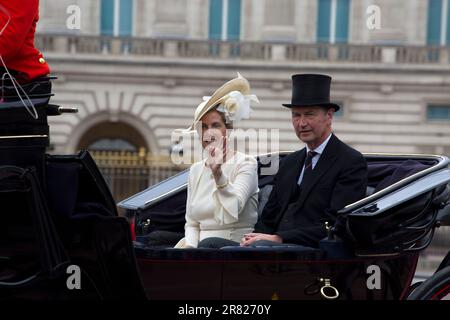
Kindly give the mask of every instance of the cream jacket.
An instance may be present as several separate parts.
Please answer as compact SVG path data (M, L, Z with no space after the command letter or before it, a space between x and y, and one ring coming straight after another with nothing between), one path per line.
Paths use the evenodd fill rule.
M205 166L205 160L196 163L191 166L188 183L186 213L185 237L174 247L179 248L189 247L196 248L200 241L209 237L219 237L239 242L245 233L252 232L257 219L258 193L258 186L257 163L254 158L236 151L236 154L222 165L222 175L217 186L212 173L211 169Z

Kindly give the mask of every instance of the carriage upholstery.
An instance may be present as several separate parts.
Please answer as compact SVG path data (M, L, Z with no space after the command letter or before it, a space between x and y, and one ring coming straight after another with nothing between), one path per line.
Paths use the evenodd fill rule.
M414 160L408 159L408 160L381 162L368 163L368 184L366 190L366 197L387 187L403 179L428 168L433 164L429 163L424 163ZM273 187L274 186L267 181L265 185L260 184L260 191L258 197L259 201L258 210L258 216L260 216L264 207L268 200Z

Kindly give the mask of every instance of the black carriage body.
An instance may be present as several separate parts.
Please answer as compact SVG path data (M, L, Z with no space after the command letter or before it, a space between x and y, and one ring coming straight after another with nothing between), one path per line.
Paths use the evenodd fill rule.
M60 115L63 111L59 106L48 104L50 98L51 78L38 79L29 86L24 86L38 116L32 117L33 112L27 99L28 110L9 87L3 87L3 100L0 105L0 300L7 299L116 299L120 298L139 299L145 298L136 263L128 220L117 216L117 208L109 189L94 161L86 150L76 155L62 156L45 154L49 139L48 115ZM67 285L68 278L76 270L80 271L81 290L73 290ZM75 112L67 107L63 112Z
M332 240L322 239L319 248L261 248L179 249L150 245L152 230L163 230L183 236L188 171L184 171L118 204L126 209L130 220L134 221L136 236L135 250L147 296L152 299L326 299L331 297L334 291L327 287L326 283L336 288L339 293L338 299L361 299L388 300L405 298L414 275L419 253L428 245L432 238L437 214L449 196L447 185L450 180L447 157L437 156L365 154L369 169L369 184L366 198L348 206L340 211L340 224L345 226L344 230L336 226L335 235ZM260 206L265 204L271 189L272 176L260 176ZM396 234L406 221L412 222L407 228L413 227L422 231ZM391 240L386 236L392 231ZM324 295L319 291L324 287Z
M36 111L37 119L32 117L33 112L30 106L28 110L17 102L3 102L0 106L0 165L13 165L25 168L28 167L33 167L37 170L38 177L42 182L45 177L45 151L49 144L49 128L47 120L47 108L49 97L32 99L33 104Z
M0 299L64 300L71 299L93 300L126 298L131 299L144 299L145 295L137 268L128 222L122 217L118 217L116 207L111 194L95 163L87 151L82 151L78 155L66 156L45 156L46 180L48 194L44 195L41 183L34 169L22 168L15 166L0 166L0 199L2 203L0 231ZM67 285L68 278L76 270L80 271L81 286L80 290L74 290Z
M325 280L338 291L338 299L365 300L396 300L404 297L413 277L417 261L417 254L410 254L393 257L354 258L340 259L325 259L323 250L315 250L304 252L271 248L267 250L257 248L240 251L229 248L217 250L213 249L155 250L150 249L137 251L138 263L148 299L187 300L251 299L264 300L314 300L332 298L335 292L326 288ZM320 291L324 287L325 297ZM374 279L379 275L379 280Z

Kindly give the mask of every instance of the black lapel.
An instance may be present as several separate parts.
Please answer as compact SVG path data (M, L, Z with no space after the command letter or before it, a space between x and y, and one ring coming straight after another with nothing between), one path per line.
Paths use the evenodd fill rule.
M299 204L300 208L303 204L303 203L312 189L317 183L320 179L330 168L334 163L337 156L337 152L339 140L333 134L320 157L318 162L314 168L313 173L308 176L309 177L302 182L302 190L300 195Z
M290 159L289 158L289 163L286 163L287 168L283 178L281 186L284 194L283 197L283 201L281 207L282 208L281 212L283 212L285 208L288 204L292 194L296 190L297 186L298 179L306 157L306 148L304 148L298 151L297 151L295 155Z

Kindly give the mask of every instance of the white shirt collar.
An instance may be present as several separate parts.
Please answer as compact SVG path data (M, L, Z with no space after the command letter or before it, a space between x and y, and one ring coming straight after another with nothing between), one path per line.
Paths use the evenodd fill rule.
M329 135L322 144L315 149L313 151L317 152L320 156L322 154L324 150L332 135L332 133L329 134ZM308 152L312 150L307 146L306 145L307 151Z

